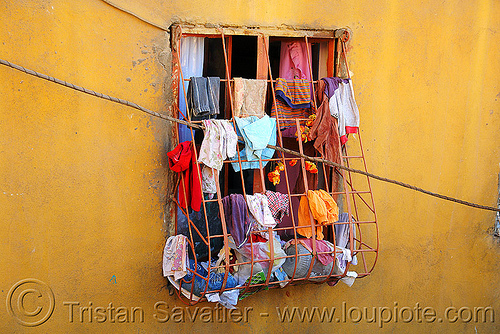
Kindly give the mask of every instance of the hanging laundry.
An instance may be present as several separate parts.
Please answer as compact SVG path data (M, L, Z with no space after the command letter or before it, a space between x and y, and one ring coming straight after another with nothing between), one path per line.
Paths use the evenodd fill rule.
M349 79L344 79L337 77L326 77L321 79L326 84L324 93L327 95L328 99L329 99L334 95L336 91L339 87L340 83L349 83ZM337 115L332 115L337 118L338 118L338 113L335 114Z
M202 178L202 192L206 194L216 194L217 192L215 175L219 173L218 172L217 169L211 168L205 165L202 168L201 172Z
M284 129L288 127L292 127L296 125L294 118L307 118L312 114L311 103L311 92L309 84L306 80L286 80L283 78L277 78L275 87L276 95L276 105L273 105L271 112L271 116L279 118L279 125L280 129Z
M340 279L341 281L350 287L354 283L355 279L358 275L355 271L346 271L348 262L353 264L351 265L357 265L358 263L356 255L352 255L350 249L350 230L349 217L348 213L341 213L337 222L346 222L346 224L335 224L335 239L336 247L337 251L342 251L336 254L337 260L337 269L340 275L346 272L346 276ZM337 283L335 282L328 282L329 286L333 286ZM353 227L353 237L355 238L356 233L356 229Z
M289 215L290 210L289 199L288 195L283 194L283 193L266 190L265 194L268 199L268 204L272 215L275 220L276 224L280 224L282 220L285 215Z
M183 37L180 41L180 60L181 68L184 78L202 76L203 72L204 54L204 37ZM180 108L179 116L180 120L185 118L181 115L181 111L187 117L187 112L185 96L186 96L185 90L188 87L184 81L179 84L179 110ZM191 141L192 139L191 129L183 124L178 124L179 136L179 142Z
M302 108L311 108L311 96L309 88L310 83L306 80L296 79L288 81L282 78L277 78L275 86L276 96L279 97L282 101L286 102L289 107L297 109Z
M252 195L248 195L246 196L248 208L251 214L256 220L263 228L272 228L276 225L276 221L274 219L270 210L268 202L268 198L264 195L259 193Z
M188 107L191 116L196 119L207 118L211 115L219 114L219 101L220 81L220 77L191 77L190 80L187 93Z
M169 166L171 170L182 175L183 179L179 185L178 199L180 207L185 208L188 204L195 211L199 211L201 206L202 198L200 174L199 166L196 162L195 150L192 147L192 143L189 141L185 141L176 146L173 150L167 153L169 160Z
M348 140L347 135L350 133L357 133L359 126L359 111L354 96L352 84L352 79L328 78L328 96L333 90L333 95L331 95L329 102L330 114L334 117L338 117L338 125L341 144L344 145Z
M300 79L311 81L311 76L308 57L311 53L311 46L306 45L305 41L295 41L291 42L282 42L281 45L280 57L279 76L287 80Z
M233 115L237 117L243 117L256 116L260 118L265 115L265 105L267 89L267 80L253 79L234 78L233 93L234 100L233 103Z
M260 169L259 159L271 159L274 154L274 149L267 148L267 144L276 145L276 120L266 115L261 118L254 116L242 118L236 117L234 118L237 126L237 133L241 135L244 138L245 148L239 152L242 162L241 163L242 169ZM233 162L232 165L235 172L239 172L240 170L239 162ZM267 161L262 161L262 168L269 162ZM237 160L236 154L232 159Z
M239 248L246 242L252 226L248 218L247 204L242 194L232 194L223 198L222 199L225 220L228 231L233 238L237 248Z
M357 265L357 258L355 255L351 257L350 250L350 230L349 217L348 213L341 213L337 222L346 222L346 224L335 224L335 242L338 247L341 247L349 250L349 254L338 254L337 257L339 261L339 266L342 271L344 271L347 265L347 263L352 261L352 265ZM356 230L353 226L353 236L355 239Z
M202 189L204 193L216 193L216 184L215 175L219 173L223 166L223 161L226 159L235 155L237 151L237 136L235 131L231 122L227 120L203 120L204 127L205 127L203 140L200 148L199 161L204 164L202 171Z
M329 99L334 93L329 94L332 86L329 82L332 79L340 79L338 78L324 78L318 82L318 86L316 91L317 95L318 108L316 112L316 118L314 121L309 133L309 138L314 141L314 148L326 159L334 162L340 164L341 154L339 144L339 132L337 119L330 114ZM332 183L337 184L336 179ZM333 173L334 177L336 177L336 173Z
M311 223L309 214L309 210L311 212L315 222L319 224L316 228L316 240L323 240L324 236L322 232L324 224L337 222L338 216L338 207L336 203L333 199L330 194L323 190L309 190L307 193L307 199L305 195L301 197L298 212L298 226L309 226L302 228L297 228L297 233L308 238L312 237Z
M183 277L187 274L187 265L188 259L187 244L187 238L183 235L176 235L168 238L164 248L163 257L163 276L174 276L174 279L177 280Z

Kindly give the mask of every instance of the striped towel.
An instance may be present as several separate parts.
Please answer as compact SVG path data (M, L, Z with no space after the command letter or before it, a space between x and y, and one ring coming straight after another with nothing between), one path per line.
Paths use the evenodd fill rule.
M285 102L292 108L310 108L311 106L310 83L306 80L293 80L287 81L281 77L276 80L276 86L275 88L277 97L279 97Z
M290 127L295 125L295 118L308 118L312 112L311 107L310 83L306 80L290 80L288 81L282 78L278 78L276 81L276 102L277 108L273 105L271 112L271 117L276 117L276 109L278 110L279 123L280 129Z

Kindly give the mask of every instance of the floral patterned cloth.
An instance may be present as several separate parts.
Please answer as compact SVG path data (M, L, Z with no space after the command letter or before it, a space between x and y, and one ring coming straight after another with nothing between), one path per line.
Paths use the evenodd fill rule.
M220 171L223 166L223 162L226 158L234 156L236 154L237 144L237 135L230 121L226 120L202 120L205 127L204 138L200 150L199 161L203 163L210 168L214 168Z
M201 173L202 175L202 192L205 193L211 194L215 194L217 193L215 176L216 169L208 167L209 166L203 166Z
M188 253L187 250L187 238L183 235L178 235L169 237L166 243L164 248L163 259L163 276L174 276L174 279L177 280L183 277L187 274Z
M268 198L264 195L259 193L252 195L246 195L247 205L250 212L259 224L266 228L272 228L276 225L276 221L275 221L269 208L268 202Z

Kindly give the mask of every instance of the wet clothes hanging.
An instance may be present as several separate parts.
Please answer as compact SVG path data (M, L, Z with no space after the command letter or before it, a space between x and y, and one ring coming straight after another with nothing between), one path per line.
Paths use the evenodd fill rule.
M267 89L267 80L253 79L234 78L233 93L234 91L233 98L234 99L233 106L233 114L237 117L243 117L256 116L260 118L264 116L265 112L265 105Z
M354 96L353 88L351 79L329 78L322 79L327 82L326 92L329 97L329 102L330 114L334 117L338 118L338 127L341 144L344 145L348 140L347 135L350 133L357 133L359 126L359 111Z
M276 145L276 120L266 115L261 118L254 116L246 117L244 118L234 117L237 127L237 134L242 136L245 144L245 148L239 152L240 157L242 161L241 163L242 169L258 169L261 167L258 159L271 159L274 153L274 149L268 148L267 145ZM233 162L232 165L235 172L239 172L240 170L239 162ZM269 161L262 161L262 167L266 166ZM238 160L236 155L233 159Z
M330 194L323 190L308 190L307 196L301 196L298 212L298 225L306 227L297 228L297 233L308 238L312 238L311 222L309 212L311 212L316 226L315 232L316 232L316 240L323 240L324 236L322 231L325 224L332 223L332 224L338 220L338 207L336 203L333 199Z
M219 103L220 81L220 77L191 77L190 80L187 93L188 109L193 119L205 119L212 115L215 115L219 114Z
M225 222L229 233L230 233L234 240L236 247L239 248L245 243L247 239L252 226L248 217L248 213L247 204L242 194L232 194L221 199L224 208Z
M204 128L204 138L200 148L199 159L204 165L202 171L202 189L204 193L216 194L216 182L215 177L222 169L224 160L235 155L237 151L237 136L235 131L231 122L227 120L203 120Z
M182 177L179 186L178 199L180 207L185 209L188 205L195 211L199 211L201 206L202 198L201 184L199 167L196 161L195 151L192 147L192 141L185 141L176 146L173 150L167 153L169 160L169 166L172 171L179 173Z
M174 279L177 280L183 277L187 274L187 268L188 256L187 247L188 243L187 238L183 235L176 235L168 238L164 248L163 257L163 276L174 276Z
M309 138L314 141L314 148L326 159L334 162L340 164L340 160L341 156L339 144L339 134L337 118L331 115L330 111L329 102L331 86L328 79L336 79L334 78L324 78L318 82L316 93L317 93L318 108L316 114L316 118L314 121L309 133Z
M275 92L276 90L276 107L274 104L271 110L271 116L279 118L279 123L280 129L296 126L294 118L308 118L312 112L311 107L311 98L310 83L307 81L302 79L286 80L283 78L278 78L276 81Z

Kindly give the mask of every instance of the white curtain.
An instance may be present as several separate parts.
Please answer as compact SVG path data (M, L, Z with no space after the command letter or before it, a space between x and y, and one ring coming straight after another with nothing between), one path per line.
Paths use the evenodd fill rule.
M191 77L199 77L203 75L204 49L204 37L183 37L180 42L180 57L181 67L184 79L187 79ZM185 88L187 92L188 82L180 82L179 89L179 108L186 116L187 114L184 90ZM179 142L187 141L192 139L190 130L187 126L179 124ZM179 118L183 119L182 115L179 114Z

